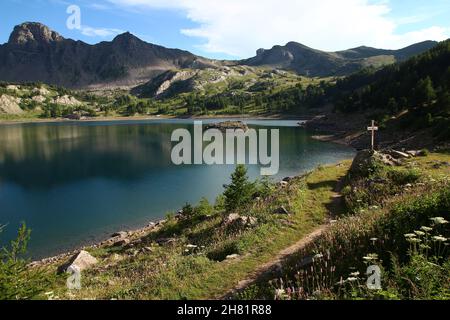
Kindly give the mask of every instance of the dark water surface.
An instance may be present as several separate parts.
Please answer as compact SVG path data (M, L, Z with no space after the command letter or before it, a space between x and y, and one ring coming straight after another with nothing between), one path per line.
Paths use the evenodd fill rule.
M177 210L187 202L194 203L205 197L212 201L223 191L223 184L228 182L234 166L228 165L192 165L176 166L172 164L170 156L172 147L171 134L177 127L192 130L193 122L189 120L144 120L139 121L27 124L8 125L0 126L0 225L7 225L0 235L0 244L5 244L13 238L21 221L25 221L32 230L32 238L29 248L30 254L35 258L53 254L101 239L116 231L135 228L164 217L167 212ZM354 150L340 145L312 140L308 133L297 125L297 121L254 120L246 122L253 128L278 128L280 132L280 172L274 179L300 174L320 164L332 163L354 156ZM260 176L260 166L249 166L249 176L254 179Z

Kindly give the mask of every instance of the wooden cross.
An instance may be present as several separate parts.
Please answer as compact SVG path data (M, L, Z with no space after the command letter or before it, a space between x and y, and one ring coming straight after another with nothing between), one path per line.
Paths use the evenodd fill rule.
M371 146L373 152L375 149L375 131L378 131L379 128L376 125L375 127L375 122L376 121L372 120L372 125L366 129L369 131L371 131L372 135Z

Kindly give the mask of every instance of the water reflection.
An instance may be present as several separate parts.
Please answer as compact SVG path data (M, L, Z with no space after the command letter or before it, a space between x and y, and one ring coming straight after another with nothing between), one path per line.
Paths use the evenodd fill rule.
M170 159L172 144L170 140L173 129L186 128L192 131L192 123L187 121L151 121L143 122L36 124L0 126L0 224L10 223L2 235L1 244L13 238L20 221L26 221L33 230L30 250L34 257L51 254L103 237L112 231L136 227L149 221L163 217L167 211L176 210L186 202L196 203L203 196L212 201L223 191L222 185L227 182L234 166L208 166L204 165L174 166ZM250 122L258 128L280 127L280 171L276 178L299 174L320 164L334 162L353 156L353 150L342 146L314 141L306 132L294 123L272 122ZM250 178L259 178L260 166L249 166Z
M138 179L149 167L153 169L170 166L170 154L171 146L170 137L173 127L161 124L154 125L116 126L86 126L72 125L68 126L54 125L20 126L0 127L0 177L26 188L47 188L70 181L94 177L98 177L114 179Z

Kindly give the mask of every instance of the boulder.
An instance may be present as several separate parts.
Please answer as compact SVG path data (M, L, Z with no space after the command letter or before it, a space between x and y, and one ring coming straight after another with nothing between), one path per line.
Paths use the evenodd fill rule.
M380 160L384 165L391 166L400 166L402 165L402 161L399 160L401 159L396 159L390 155L388 154L378 153L378 156Z
M240 216L239 214L233 213L229 215L224 219L223 224L227 226L233 225L248 226L253 226L257 224L258 223L258 219L254 217L244 216Z
M81 271L91 268L94 265L98 263L98 260L87 252L88 251L81 250L80 252L75 255L65 264L59 267L58 270L59 273L63 273L65 272L70 268L75 268Z
M178 240L175 238L161 238L156 240L156 243L160 245L168 245L173 244Z
M128 233L124 231L120 231L120 232L115 233L111 235L111 237L116 238L116 237L121 238L126 238L128 235Z
M359 176L366 177L375 170L378 166L382 165L391 166L398 166L403 164L399 159L395 159L395 158L388 154L375 151L367 150L363 150L358 153L353 161L349 171L350 175L355 176Z
M243 215L242 220L244 223L244 224L252 226L256 225L258 223L258 219L254 217L247 217L244 216Z
M113 246L123 247L130 244L130 239L124 238L120 239L118 241L114 242Z
M390 155L396 159L406 159L411 157L411 155L407 153L395 150L390 150L386 152L386 153Z
M406 151L406 153L414 157L422 157L427 155L427 152L424 150L408 150L410 151Z
M145 247L144 247L140 249L141 253L148 253L153 252L153 248L151 247L147 247L149 246Z
M233 214L230 214L226 217L224 218L223 222L225 225L229 225L241 218L239 214L235 213L231 213Z
M232 254L227 256L226 255L226 260L233 260L239 258L239 255L237 254Z
M112 254L114 255L111 255L109 259L113 262L118 262L123 260L124 258L123 256L116 253Z

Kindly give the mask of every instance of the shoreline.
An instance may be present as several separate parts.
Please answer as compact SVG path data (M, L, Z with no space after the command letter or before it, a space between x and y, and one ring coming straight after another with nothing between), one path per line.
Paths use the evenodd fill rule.
M104 247L124 239L112 236L117 233L127 233L126 239L134 239L138 238L144 234L148 234L157 230L164 225L166 219L162 218L151 221L145 226L134 229L118 231L107 237L99 237L95 240L74 247L57 254L32 259L30 266L43 266L57 262L62 262L76 254L82 250L96 249ZM299 118L281 117L252 117L248 115L244 117L239 116L215 117L205 116L207 117L191 117L187 118L173 117L116 117L97 119L72 120L58 119L45 119L35 122L22 122L25 123L76 123L106 121L135 121L173 119L217 119L242 118L258 120L295 120L308 122L312 120L299 120ZM318 141L335 143L352 147L349 142L344 139L340 138L335 135L327 135L313 135L311 138ZM0 120L0 125L16 124L20 124L21 122L4 123ZM294 176L293 178L301 177L308 173L307 172ZM177 214L176 218L180 217Z
M95 240L91 242L93 243L76 246L74 248L55 255L46 256L46 257L33 260L29 263L29 267L41 267L57 263L64 263L68 259L80 252L82 250L97 249L113 245L115 243L128 239L130 245L134 241L138 240L151 233L159 230L166 223L167 219L161 218L150 222L145 226L139 228L114 232L103 240ZM299 174L274 181L275 184L285 180L286 179L297 179L306 176L310 172L316 170L314 169ZM175 219L180 219L183 215L179 212L175 215ZM340 162L325 164L328 165L336 165L345 160L338 161ZM126 236L119 236L119 234L126 234Z
M152 115L146 116L135 116L131 117L121 116L96 117L77 120L61 118L36 118L28 119L6 120L0 120L0 126L4 125L27 124L32 124L37 123L41 124L50 123L83 123L98 122L139 121L172 120L199 120L206 119L204 120L213 119L239 119L262 120L297 120L308 121L313 117L310 115L306 115L302 116L298 115L284 115L280 114L266 115L251 115L248 114L244 115L219 115L185 116L176 116L164 115L156 116Z
M157 231L161 227L162 227L167 220L165 219L157 219L157 220L149 222L146 226L134 229L128 230L124 230L118 231L105 238L104 240L98 240L94 241L90 244L80 245L74 248L55 255L46 256L46 257L33 260L29 263L29 267L36 267L45 266L49 264L62 262L83 250L96 249L111 245L121 240L125 239L131 239L135 240L149 233ZM118 236L114 236L121 233L126 234L126 237ZM179 214L175 217L178 218Z

